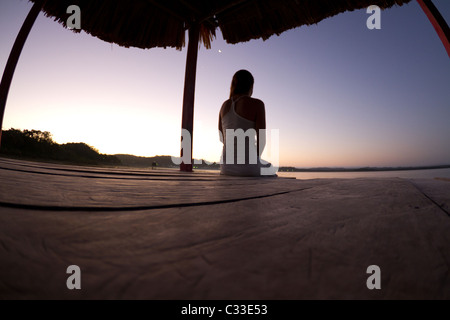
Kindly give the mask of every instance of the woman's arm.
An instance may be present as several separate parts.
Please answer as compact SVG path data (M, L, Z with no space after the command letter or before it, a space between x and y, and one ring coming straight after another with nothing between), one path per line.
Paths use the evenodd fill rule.
M255 123L256 128L257 138L257 145L258 155L260 158L264 150L266 143L266 127L265 108L264 104L261 100L260 103L257 108L256 121L256 125ZM262 130L261 132L259 131Z
M223 136L222 123L222 111L223 105L219 113L219 119L218 126L219 134L219 138L222 143L224 142Z

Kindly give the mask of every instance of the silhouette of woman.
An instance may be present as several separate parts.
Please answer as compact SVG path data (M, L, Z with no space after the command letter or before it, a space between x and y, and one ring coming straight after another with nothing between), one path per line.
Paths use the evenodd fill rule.
M265 106L262 101L251 97L253 92L254 79L251 73L246 70L239 70L234 75L231 83L230 98L224 102L220 110L218 127L221 141L223 144L221 167L221 174L237 176L263 176L261 168L271 166L268 162L261 163L261 155L264 149L266 138L265 131L266 127L265 110Z

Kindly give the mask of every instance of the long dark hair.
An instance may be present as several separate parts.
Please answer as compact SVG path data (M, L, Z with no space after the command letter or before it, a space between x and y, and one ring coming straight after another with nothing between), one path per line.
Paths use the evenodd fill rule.
M234 96L235 95L248 93L253 87L254 83L254 79L252 75L249 71L245 70L238 70L234 75L231 84L230 94L230 98Z

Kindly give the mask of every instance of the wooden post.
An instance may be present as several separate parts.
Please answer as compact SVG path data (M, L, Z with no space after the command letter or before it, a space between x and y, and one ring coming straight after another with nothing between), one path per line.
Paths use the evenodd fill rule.
M439 36L450 58L450 30L448 25L445 20L442 16L439 11L432 2L431 0L417 0L420 5L432 24Z
M190 144L190 159L189 163L185 163L182 161L180 165L180 171L192 172L192 168L193 132L194 110L195 87L197 63L199 40L199 26L195 24L189 28L189 40L186 63L185 79L183 100L182 123L182 129L186 129L190 134L191 143ZM183 148L181 148L181 158L183 159Z
M4 71L0 85L0 147L1 143L2 126L8 94L16 66L25 43L31 29L45 1L36 1L31 9L22 26L19 32L9 56L7 63L5 67Z

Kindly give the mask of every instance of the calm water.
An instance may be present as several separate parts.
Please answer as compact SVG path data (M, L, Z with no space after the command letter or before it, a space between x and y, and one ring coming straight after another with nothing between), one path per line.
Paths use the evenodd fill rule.
M364 172L278 172L278 176L285 177L294 177L298 179L305 179L328 178L346 178L344 179L353 178L390 178L394 177L403 178L428 178L432 179L437 178L450 178L450 168L445 169L440 169L418 170L394 171Z

